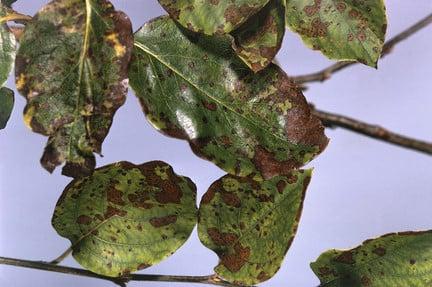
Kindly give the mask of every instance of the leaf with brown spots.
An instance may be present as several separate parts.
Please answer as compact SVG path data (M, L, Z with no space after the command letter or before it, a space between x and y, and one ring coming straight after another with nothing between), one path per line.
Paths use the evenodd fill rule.
M51 172L59 165L66 163L62 174L74 177L90 174L95 166L94 153L101 153L101 146L110 128L114 114L124 103L128 87L127 70L133 44L133 38L130 20L124 13L115 10L111 3L105 0L54 0L43 7L27 25L25 31L20 40L20 46L16 60L16 84L19 91L27 100L24 116L25 122L33 131L49 137L41 162L44 168Z
M198 233L201 241L206 247L214 251L219 256L220 262L215 268L215 272L224 279L234 283L247 286L257 284L270 279L278 271L295 235L301 214L305 192L311 177L311 170L293 171L290 176L277 176L267 181L257 181L249 177L239 177L227 175L213 183L202 199L199 211Z
M74 257L82 266L91 271L106 276L116 277L151 266L163 260L180 248L190 235L196 223L196 188L189 178L176 175L171 166L163 162L154 161L140 165L124 162L115 163L95 170L91 176L73 180L66 188L58 202L53 216L52 223L57 232L71 241Z
M360 62L373 67L376 67L383 48L387 24L385 5L383 0L287 0L286 15L286 20L289 28L300 35L307 46L319 50L330 59L341 60L351 60Z
M365 241L362 245L350 250L331 250L322 254L311 266L314 272L319 278L321 282L320 286L333 287L381 287L398 286L421 287L430 286L432 279L432 231L424 232L405 232L388 234L378 238Z
M285 6L283 2L285 0L271 0L260 12L253 16L246 22L236 30L231 33L234 38L234 49L241 59L255 72L262 70L270 64L278 52L281 46L285 32Z
M181 25L190 30L196 32L201 32L208 35L219 34L226 34L238 27L250 17L262 9L270 0L182 0L158 0L159 2L174 20L178 21Z
M256 175L267 178L282 174L289 174L292 169L302 166L311 160L326 147L328 140L324 134L324 129L319 119L312 115L309 107L301 91L280 68L272 64L259 73L253 73L237 56L231 48L231 41L225 37L213 37L201 35L184 30L168 17L160 17L144 25L135 35L135 46L129 74L132 87L139 99L149 122L164 134L189 141L193 150L197 155L213 162L228 173L240 176Z

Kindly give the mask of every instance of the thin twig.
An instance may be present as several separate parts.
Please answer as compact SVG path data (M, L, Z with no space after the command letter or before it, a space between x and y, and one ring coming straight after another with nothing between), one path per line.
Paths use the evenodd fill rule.
M334 73L346 68L352 65L358 64L358 62L352 61L341 61L343 62L338 62L320 71L314 73L292 77L292 78L296 83L301 84L312 82L322 82L330 78ZM432 23L432 13L427 16L415 24L394 37L387 41L384 46L382 51L381 58L382 58L389 54L396 45L401 42L405 40L420 30Z
M70 247L64 251L61 255L54 259L55 260L50 261L51 264L55 264L56 265L62 262L65 258L69 256L72 252L73 251L72 246Z
M34 269L54 272L72 275L87 277L110 281L120 286L126 286L126 283L133 281L169 282L173 282L177 283L181 282L195 284L205 284L219 286L236 287L239 285L232 284L219 278L217 275L199 276L184 276L162 275L140 274L133 274L123 277L115 278L96 274L87 270L72 267L62 266L40 261L34 261L12 258L0 257L0 264Z
M405 148L425 153L432 156L432 142L423 141L401 135L390 131L380 126L366 123L346 116L313 109L313 113L320 118L325 126L331 128L340 127L360 134Z

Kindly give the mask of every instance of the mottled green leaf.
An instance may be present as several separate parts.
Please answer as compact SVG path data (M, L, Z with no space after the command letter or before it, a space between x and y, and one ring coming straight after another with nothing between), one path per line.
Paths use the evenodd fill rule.
M11 32L6 23L0 23L0 87L4 85L10 74L12 70L14 63L16 51L16 41L14 36ZM5 6L0 3L0 17L6 16L7 12Z
M53 216L52 223L57 232L62 236L68 238L72 243L74 258L87 269L99 274L115 277L127 274L153 265L168 257L178 249L188 238L196 223L196 187L189 178L176 175L167 163L156 161L136 165L126 162L120 162L97 169L91 176L73 180L66 188L58 202Z
M301 91L280 68L272 64L265 70L255 74L243 64L231 48L231 41L226 38L205 36L182 31L169 17L162 17L145 24L135 35L135 47L129 75L132 87L138 96L149 121L165 134L189 141L194 152L204 158L210 160L229 173L244 176L254 174L268 178L278 174L287 174L293 169L306 163L325 148L327 142L321 122L311 114L309 107Z
M277 176L267 181L256 181L252 179L227 175L213 183L201 201L199 212L198 234L202 243L217 254L220 259L219 264L214 268L217 274L228 281L243 285L252 285L268 280L278 271L295 235L301 214L305 192L311 177L311 170L294 171L290 176Z
M14 104L14 92L7 88L4 87L0 88L0 129L4 129L10 117Z
M48 144L41 160L42 165L51 172L59 165L66 162L63 173L74 177L89 174L95 166L94 152L100 153L102 143L110 128L115 111L124 103L128 85L127 70L133 44L133 38L130 20L124 13L116 11L110 2L103 0L55 0L44 6L28 24L20 41L21 43L16 62L16 82L18 90L26 97L25 122L35 132L49 136Z
M376 64L381 54L384 42L387 24L384 1L382 0L286 0L287 4L286 20L289 27L294 31L300 34L304 42L313 49L321 50L322 53L331 59L342 60L354 60L376 68Z
M424 232L407 232L387 234L379 238L365 241L362 245L351 250L331 250L322 254L311 266L314 272L320 279L322 287L344 287L348 286L353 287L422 287L431 286L432 282L432 231Z
M210 0L206 1L200 0L159 0L160 4L164 7L171 17L190 30L195 32L199 32L210 35L217 34L226 34L238 27L243 23L251 16L263 8L270 0Z
M253 71L257 72L268 66L275 57L281 46L285 30L285 6L282 0L271 0L261 11L252 17L245 23L235 31L232 34L235 40L234 49L240 57Z

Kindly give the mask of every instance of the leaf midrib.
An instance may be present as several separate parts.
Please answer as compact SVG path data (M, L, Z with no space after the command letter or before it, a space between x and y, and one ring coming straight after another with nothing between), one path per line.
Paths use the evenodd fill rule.
M254 121L237 112L232 108L211 95L207 92L202 89L194 83L186 78L183 74L173 67L168 63L164 61L151 51L145 46L136 40L135 40L133 44L144 52L153 57L158 61L164 65L175 73L181 78L200 92L206 96L210 99L216 102L220 105L226 108L233 113L237 115L247 121L251 123L256 127L261 130L271 135L277 139L290 144L295 145L288 140L280 136L268 131L273 127L267 126L268 127L263 127ZM289 148L292 149L292 147Z

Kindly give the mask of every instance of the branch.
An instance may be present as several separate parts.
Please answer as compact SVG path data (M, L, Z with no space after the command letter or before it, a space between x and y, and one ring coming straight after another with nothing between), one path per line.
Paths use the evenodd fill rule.
M390 131L380 126L370 124L345 116L318 110L312 107L315 115L320 118L325 126L331 128L340 127L372 138L396 145L405 148L432 155L432 142L427 142L407 137Z
M141 281L164 282L173 282L177 283L181 282L195 284L205 284L218 286L237 287L239 285L232 284L219 278L217 275L199 276L182 276L162 275L140 274L133 274L123 277L116 278L100 275L87 270L76 268L58 265L40 261L34 261L10 258L0 257L0 264L27 268L73 275L93 278L110 281L120 286L125 286L130 281Z
M352 61L342 61L334 64L320 71L313 73L299 76L291 77L296 83L301 84L311 82L322 82L330 78L334 73L353 65L358 64L358 62ZM391 53L392 49L399 43L405 40L414 34L427 26L432 23L432 13L427 16L415 24L399 34L392 38L384 44L382 52L381 57L382 58Z

